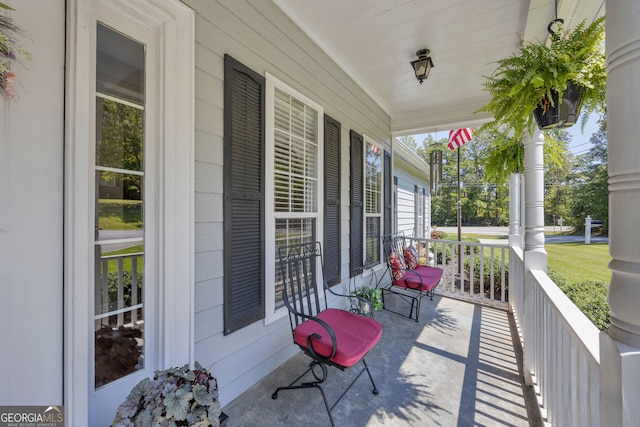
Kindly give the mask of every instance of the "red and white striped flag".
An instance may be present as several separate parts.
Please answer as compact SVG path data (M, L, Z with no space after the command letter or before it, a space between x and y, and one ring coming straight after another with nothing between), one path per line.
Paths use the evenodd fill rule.
M473 128L462 128L464 129L451 130L449 136L448 149L453 150L463 145L471 140L473 135Z

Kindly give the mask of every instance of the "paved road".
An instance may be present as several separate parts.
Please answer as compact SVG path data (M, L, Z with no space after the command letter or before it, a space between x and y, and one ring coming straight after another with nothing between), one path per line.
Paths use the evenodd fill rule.
M567 236L553 235L552 233L560 231L559 227L547 226L549 227L545 227L545 243L584 242L584 235L573 235ZM509 232L509 227L462 227L462 233L481 234L501 236L508 236ZM435 229L442 231L454 236L457 236L457 227L438 227ZM602 242L608 242L608 236L591 236L591 243Z

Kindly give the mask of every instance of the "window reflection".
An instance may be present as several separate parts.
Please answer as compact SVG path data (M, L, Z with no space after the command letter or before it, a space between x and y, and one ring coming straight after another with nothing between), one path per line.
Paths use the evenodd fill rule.
M145 122L144 99L144 46L98 23L97 36L95 175L95 249L94 272L95 389L144 368L145 318L144 298L145 292L144 267L145 253L144 230L144 128Z

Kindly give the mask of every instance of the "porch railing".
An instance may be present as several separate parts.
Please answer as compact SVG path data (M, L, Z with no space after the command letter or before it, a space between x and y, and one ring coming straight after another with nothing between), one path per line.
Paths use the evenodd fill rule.
M444 269L443 280L436 290L437 292L479 300L506 307L509 300L509 276L508 247L503 244L493 244L410 237L409 242L418 248L423 263Z
M525 381L534 387L543 419L549 424L555 426L600 426L600 372L599 331L547 275L544 271L538 270L525 271L523 250L511 246L509 260L511 275L511 305L523 344Z
M409 238L409 242L419 248L424 261L428 263L431 255L433 265L444 269L443 282L438 288L439 292L504 306L509 308L513 313L524 355L523 367L526 384L533 385L544 422L554 426L600 426L600 367L599 330L556 285L543 270L525 270L524 251L516 246L417 238ZM463 265L462 274L458 265Z
M106 255L100 257L100 263L99 278L97 278L96 295L96 312L94 318L97 329L101 325L108 324L114 327L118 327L129 324L134 324L142 319L143 303L141 288L142 283L141 272L138 268L138 261L145 256L143 252L126 254ZM124 266L130 262L129 267Z

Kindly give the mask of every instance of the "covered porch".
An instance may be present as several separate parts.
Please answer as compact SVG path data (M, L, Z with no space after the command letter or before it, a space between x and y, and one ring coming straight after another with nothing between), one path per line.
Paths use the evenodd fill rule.
M367 358L380 393L374 397L367 379L359 379L335 407L332 415L342 425L543 425L603 425L603 418L612 409L610 401L602 398L602 379L608 366L601 363L599 340L606 338L541 269L525 270L525 256L536 256L522 249L526 234L518 221L522 216L519 179L513 177L511 198L511 222L508 245L411 238L410 243L434 252L435 265L446 270L433 301L425 300L421 306L420 321L416 322L384 310L375 313L375 318L383 324L383 338ZM281 392L276 402L270 398L275 388L290 383L307 368L310 359L300 353L279 367L257 384L223 408L231 425L246 425L253 420L268 420L270 425L329 425L319 392L313 390ZM345 373L337 371L331 373L325 387L329 402L335 402L359 370ZM457 262L456 249L474 265L482 253L486 267L481 275L471 269L463 271L463 281L451 268ZM409 311L405 301L386 298L387 308L396 312ZM380 282L385 283L384 272Z
M380 393L374 397L366 375L358 379L333 410L334 419L340 426L391 426L424 425L461 426L474 425L536 426L541 424L532 389L521 380L522 355L512 316L506 309L444 296L439 292L432 301L425 300L422 305L419 323L384 310L375 313L375 318L383 324L383 338L368 355L367 360ZM229 417L228 426L252 425L259 419L262 425L327 426L329 422L319 391L313 389L281 392L277 400L272 400L271 395L276 388L292 381L308 367L309 358L300 353L274 371L264 379L222 409ZM325 388L329 402L335 401L359 370L341 372L332 367Z

